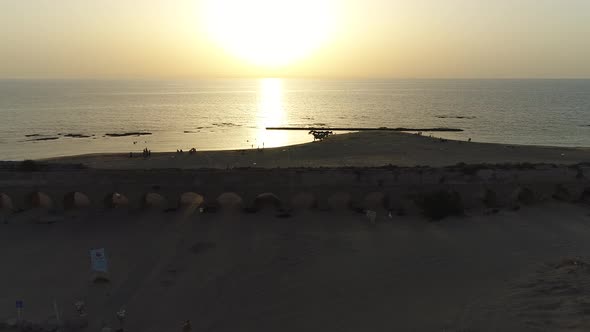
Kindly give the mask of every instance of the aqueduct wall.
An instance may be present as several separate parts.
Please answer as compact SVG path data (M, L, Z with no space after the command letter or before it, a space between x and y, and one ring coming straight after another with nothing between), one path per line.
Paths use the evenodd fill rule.
M590 169L584 169L580 177L580 168L547 166L535 166L535 169L482 169L475 172L446 168L419 168L317 169L244 169L222 170L118 170L91 170L32 172L0 171L0 191L3 195L1 209L7 210L10 204L12 210L26 209L39 206L57 210L71 208L72 197L87 196L86 208L103 209L114 206L105 202L114 195L120 195L127 200L129 208L140 208L145 206L146 195L153 201L163 200L166 207L177 207L182 193L193 192L203 196L205 205L215 204L217 197L226 192L233 192L239 195L246 206L251 205L257 196L263 193L272 193L279 198L286 209L296 207L292 202L295 197L312 196L320 209L329 209L330 197L349 197L352 207L362 207L396 209L412 201L413 197L440 190L450 190L459 193L466 208L477 208L485 205L486 197L492 195L499 205L506 206L514 203L524 192L533 194L535 201L557 198L574 201L579 200L590 191ZM380 197L384 200L382 206L373 206ZM83 195L72 195L77 192ZM49 198L51 203L44 202Z

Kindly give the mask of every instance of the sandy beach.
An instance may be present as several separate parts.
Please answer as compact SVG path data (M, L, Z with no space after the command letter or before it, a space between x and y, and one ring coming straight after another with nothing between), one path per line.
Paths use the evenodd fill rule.
M371 167L388 165L405 166L431 166L436 167L454 165L461 162L469 164L482 163L525 163L573 164L590 161L590 148L576 148L506 145L447 140L396 132L359 132L332 136L324 141L279 148L227 151L199 151L195 154L183 153L154 153L148 158L143 158L140 151L134 151L134 158L130 158L128 154L97 154L49 159L45 161L60 163L81 163L92 168L107 169L142 169L165 168L192 169L197 168L216 168L259 167L265 168L286 167Z
M85 300L91 327L86 331L97 331L102 321L117 327L115 312L124 306L128 314L126 325L129 331L181 331L182 322L189 319L196 331L563 331L583 331L590 328L586 313L590 294L590 243L590 210L558 202L514 212L504 211L492 216L476 215L448 219L441 223L431 223L417 217L399 217L370 226L363 215L351 213L306 213L285 220L266 214L246 215L118 212L108 211L88 216L69 216L64 222L51 225L12 224L0 225L1 259L11 272L2 274L3 289L0 304L2 318L14 317L14 299L24 299L26 319L42 322L52 315L53 300L59 305L63 319L75 318L74 301ZM104 247L108 255L111 283L98 285L90 280L88 249Z
M555 1L267 0L119 1L0 1L0 332L590 332L590 60L590 0Z
M116 311L127 310L126 331L181 331L183 322L190 319L194 331L582 331L590 328L587 316L590 293L590 189L588 174L589 149L500 145L447 141L404 133L372 132L332 136L325 141L261 151L219 151L188 153L154 153L148 158L109 154L68 157L43 161L58 164L82 163L92 169L60 168L34 172L0 169L0 192L4 192L0 228L1 258L8 270L1 275L0 323L15 321L15 300L25 301L25 320L39 327L56 325L54 302L62 323L70 327L78 321L73 302L86 302L88 327L71 331L98 331L104 324L117 328ZM460 213L452 212L436 223L425 211L423 196L442 191L460 199ZM226 191L243 197L242 207L254 207L261 193L271 192L281 198L281 209L227 210L215 205ZM108 257L109 283L94 283L88 250L104 247ZM442 168L459 163L513 164L483 168ZM200 200L187 208L183 202L187 192ZM365 213L368 207L376 212L376 223L372 225ZM318 202L306 206L304 193ZM369 168L391 164L404 167ZM68 198L80 197L76 206ZM322 169L285 168L314 166ZM526 167L518 163L535 163Z

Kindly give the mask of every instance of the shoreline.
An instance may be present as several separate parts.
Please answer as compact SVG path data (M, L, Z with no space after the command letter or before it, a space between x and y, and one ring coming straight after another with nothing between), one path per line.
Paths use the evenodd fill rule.
M210 168L225 169L249 167L254 168L378 167L389 165L403 167L423 166L440 167L450 166L462 163L469 164L508 164L513 163L558 164L570 165L590 162L590 147L571 147L515 145L470 142L437 138L408 133L387 131L368 131L333 135L322 141L272 148L258 149L216 150L198 151L194 154L171 152L153 152L150 157L142 157L140 152L133 152L133 158L127 153L96 153L52 158L38 159L39 162L59 164L82 164L90 168L103 169L189 169Z

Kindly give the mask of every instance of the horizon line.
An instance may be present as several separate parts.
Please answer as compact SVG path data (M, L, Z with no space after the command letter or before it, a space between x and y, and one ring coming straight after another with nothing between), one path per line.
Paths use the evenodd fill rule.
M1 81L188 81L211 80L256 80L274 78L274 79L295 80L331 80L335 81L358 80L406 80L410 81L431 80L489 80L578 80L590 80L590 77L364 77L360 76L342 77L297 76L270 76L217 76L195 77L0 77Z

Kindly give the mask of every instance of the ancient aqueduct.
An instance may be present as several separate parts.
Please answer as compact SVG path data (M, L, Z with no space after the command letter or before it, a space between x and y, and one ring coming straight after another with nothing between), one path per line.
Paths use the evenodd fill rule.
M45 209L58 212L76 209L169 209L187 206L217 209L222 208L259 208L269 206L290 211L309 209L319 209L324 211L354 209L389 210L408 209L420 195L440 191L450 191L459 195L466 209L511 207L520 204L531 204L550 199L575 202L590 202L590 180L579 174L590 174L588 169L559 166L541 165L531 169L484 169L467 173L459 169L445 168L394 168L342 169L275 169L271 170L251 169L225 170L174 170L118 171L96 170L29 172L0 171L0 210L4 215L29 209Z

